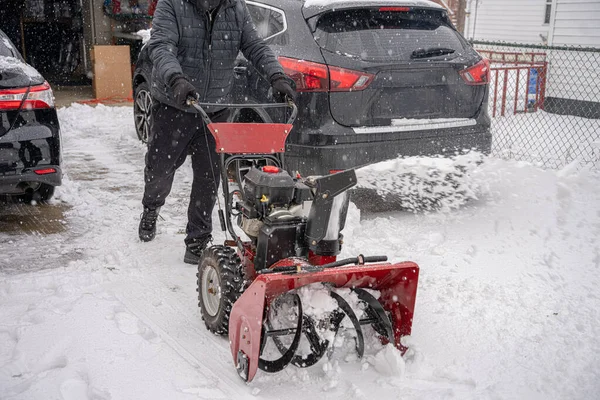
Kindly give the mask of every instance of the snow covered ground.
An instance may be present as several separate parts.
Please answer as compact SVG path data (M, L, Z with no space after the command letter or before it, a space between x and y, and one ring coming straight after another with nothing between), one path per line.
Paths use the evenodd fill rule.
M135 139L131 108L75 105L59 110L64 140L65 181L52 205L63 210L65 229L48 235L0 233L0 399L8 399L288 399L446 399L594 399L600 397L600 175L568 167L558 171L545 171L526 163L489 159L471 172L469 187L478 198L458 208L435 212L399 212L361 216L355 206L350 210L343 256L386 253L392 261L411 260L422 266L410 350L402 359L390 348L369 348L364 360L324 360L307 371L291 367L274 376L260 372L251 384L244 384L237 376L230 357L228 340L207 333L197 310L195 267L183 264L183 233L191 175L188 163L177 174L173 191L163 209L156 240L141 244L136 236L141 206L144 146Z

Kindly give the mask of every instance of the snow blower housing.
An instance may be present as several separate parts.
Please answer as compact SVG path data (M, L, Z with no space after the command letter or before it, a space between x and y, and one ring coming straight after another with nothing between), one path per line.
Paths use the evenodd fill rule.
M247 381L252 380L258 369L270 372L280 371L290 363L298 367L310 367L332 351L331 336L348 325L356 332L354 336L356 352L361 358L365 347L362 326L370 325L384 343L392 343L402 351L401 337L410 334L416 293L419 267L413 262L387 263L387 256L362 256L337 261L343 241L341 231L344 227L349 201L347 190L357 184L354 169L315 178L293 177L282 168L285 140L291 129L297 110L293 103L258 105L265 107L288 107L293 111L286 124L234 123L212 123L202 107L209 104L191 103L198 109L215 139L221 165L225 213L219 212L222 229L227 230L233 239L206 249L200 259L197 276L199 305L207 328L214 333L229 335L233 360L240 376ZM304 312L298 290L312 284L321 284L338 306L323 319L316 320ZM252 161L253 165L244 177L239 201L233 203L228 184L228 167L238 160ZM231 219L237 215L238 225L250 239L244 242L236 232ZM361 304L360 319L341 289ZM275 348L275 355L267 351ZM240 105L222 105L236 108Z

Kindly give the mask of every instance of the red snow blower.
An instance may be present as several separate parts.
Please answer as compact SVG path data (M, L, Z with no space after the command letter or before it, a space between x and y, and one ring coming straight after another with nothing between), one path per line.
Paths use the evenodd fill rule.
M269 372L278 372L291 363L298 367L309 367L333 352L332 338L342 329L353 331L354 344L359 357L363 356L365 344L362 326L370 326L383 343L392 343L401 350L405 350L400 340L411 333L419 268L414 262L388 263L386 256L362 256L337 260L343 241L341 231L344 227L349 203L348 189L357 183L355 170L348 170L321 177L294 177L284 170L285 142L297 114L297 108L293 103L253 104L252 107L285 109L290 115L286 123L213 123L203 108L215 104L191 102L201 115L215 139L220 161L225 213L219 206L220 227L234 238L206 249L200 259L197 276L199 306L208 331L220 334L229 333L233 361L240 376L246 381L252 381L258 369ZM301 291L312 288L311 283L328 294L335 307L316 318L301 301ZM230 186L231 167L237 165L238 186L234 191ZM233 218L248 238L243 240L234 229ZM219 103L220 107L243 108L248 105ZM245 165L243 180L239 165Z

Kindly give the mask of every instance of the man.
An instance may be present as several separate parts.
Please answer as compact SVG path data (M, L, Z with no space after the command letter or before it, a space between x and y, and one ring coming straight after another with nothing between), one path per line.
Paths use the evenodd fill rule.
M224 103L232 85L234 63L239 51L270 80L274 94L295 100L295 92L273 52L258 35L244 0L159 0L154 14L151 38L148 44L148 51L153 64L151 91L153 99L152 118L145 170L145 189L142 201L144 208L139 227L139 239L146 242L155 238L157 216L171 188L175 172L184 162L187 154L191 154L193 175L185 242L186 246L184 262L196 265L203 251L211 239L212 225L211 217L216 198L220 174L214 139L208 131L196 110L186 104L187 98L198 98L201 102ZM206 109L213 122L225 122L230 111L219 107Z

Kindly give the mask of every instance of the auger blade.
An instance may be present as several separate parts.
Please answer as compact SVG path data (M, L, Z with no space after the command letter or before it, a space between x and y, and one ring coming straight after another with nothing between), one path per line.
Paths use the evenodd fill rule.
M360 288L351 289L357 294L359 299L366 303L369 306L365 309L368 319L368 320L376 332L386 339L390 343L394 343L394 336L392 324L380 302L366 290ZM360 324L363 324L362 319Z
M358 319L351 307L345 299L336 293L332 291L330 295L338 304L338 305L345 315L348 316L353 325L356 332L356 350L359 358L362 358L364 354L364 339L362 330ZM336 328L340 328L339 327L340 320Z
M273 302L263 328L261 342L261 358L259 362L259 369L269 372L277 372L283 369L290 363L296 367L307 368L317 363L325 354L329 346L329 341L321 339L316 329L315 321L311 317L302 314L302 308L299 302L298 295L294 294L294 303L298 305L298 322L302 317L302 323L294 328L276 329L270 321L271 316L276 315L282 311L274 311L273 307L277 307L278 301ZM376 298L364 289L357 288L351 290L356 293L358 298L367 305L365 311L367 318L359 320L354 311L346 300L337 293L330 291L329 294L338 304L339 309L333 312L329 317L330 329L336 336L343 320L347 316L352 323L356 333L355 341L357 353L360 359L364 354L364 335L360 325L371 324L375 330L389 342L394 341L392 325L383 308ZM272 338L277 349L283 357L271 361L262 358L268 337ZM301 355L295 354L298 350L300 340L297 335L299 328L310 346L310 353ZM282 341L281 336L288 336L294 334L294 340L288 345ZM329 355L330 357L334 349L330 349Z
M289 348L284 352L280 358L273 360L266 360L262 358L259 358L258 363L258 368L264 371L273 373L283 370L293 359L298 348L302 332L303 319L302 306L299 296L297 294L293 294L295 303L297 304L298 310L298 318L293 340ZM264 337L270 335L269 331L263 331L261 341L266 342ZM265 346L261 345L261 353Z
M316 364L323 356L328 348L329 342L326 340L321 340L316 330L315 323L313 319L305 315L303 321L302 328L302 332L305 336L309 344L310 349L310 353L301 355L295 355L292 360L291 363L297 367L306 368ZM273 335L273 340L278 350L283 354L287 351L286 347L279 337Z

